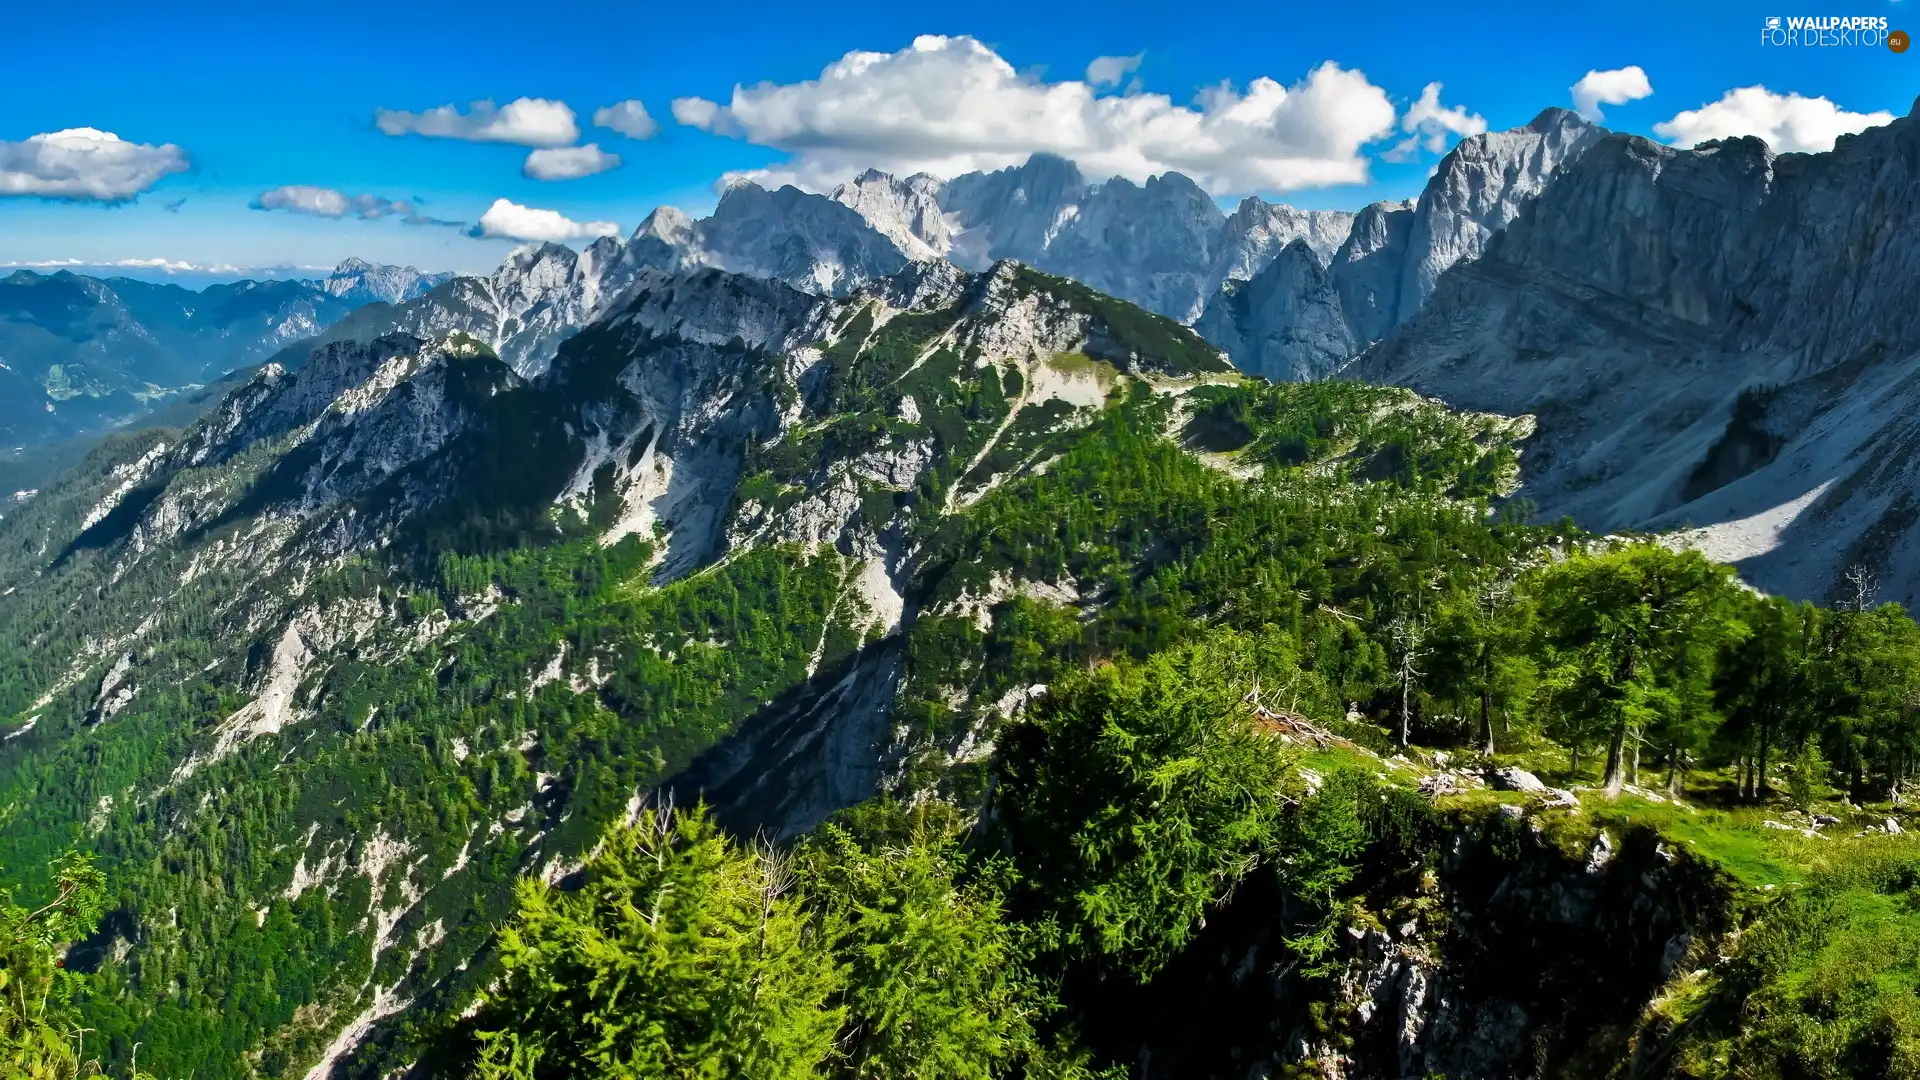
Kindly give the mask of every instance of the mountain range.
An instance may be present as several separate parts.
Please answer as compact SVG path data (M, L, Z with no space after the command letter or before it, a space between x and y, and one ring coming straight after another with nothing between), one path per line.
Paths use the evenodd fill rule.
M323 280L241 281L210 286L199 291L127 278L95 278L62 271L47 275L21 269L0 280L0 444L26 453L64 440L134 422L166 402L236 370L258 364L292 344L313 337L358 306L375 301L398 302L413 299L450 277L349 259Z
M1741 565L1758 586L1804 596L1839 596L1853 567L1878 578L1887 598L1920 602L1920 565L1908 558L1920 491L1880 448L1904 446L1900 380L1916 349L1893 278L1917 256L1890 197L1912 182L1899 163L1915 135L1912 117L1845 139L1832 153L1775 155L1751 139L1683 150L1604 130L1563 109L1547 109L1526 127L1465 138L1443 158L1416 201L1375 203L1353 214L1306 212L1251 199L1224 215L1184 176L1088 184L1069 162L1041 154L1017 168L941 180L868 173L824 196L736 183L707 220L660 209L629 240L603 239L580 253L554 245L519 250L489 279L459 279L420 299L339 324L335 337L464 330L497 349L523 377L539 374L561 340L615 302L646 271L713 267L834 296L915 266L1013 258L1190 324L1244 371L1282 380L1345 377L1402 383L1469 408L1539 416L1524 495L1547 517L1568 513L1597 527L1678 530ZM1669 271L1648 272L1645 251L1663 251Z
M1569 513L1588 528L1673 528L1669 542L1723 552L1765 589L1912 601L1919 574L1911 426L1920 119L1844 137L1830 155L1774 155L1753 139L1676 150L1550 109L1526 127L1462 140L1415 199L1333 215L1247 200L1227 214L1182 176L1092 184L1058 157L946 181L868 173L826 195L734 184L708 219L659 209L630 238L517 248L492 275L443 277L350 261L321 283L242 283L198 293L55 273L0 281L21 381L77 434L204 384L193 408L104 438L75 469L9 501L0 530L0 846L29 875L80 839L112 869L114 908L64 962L86 978L88 1038L173 1076L391 1076L495 984L494 936L523 882L574 883L609 827L667 799L702 804L737 833L789 840L878 795L992 806L1007 728L1070 683L1102 693L1074 768L1111 770L1146 808L1119 851L1199 800L1278 808L1232 775L1188 784L1213 748L1153 747L1109 717L1252 715L1251 739L1300 736L1298 806L1333 805L1319 866L1352 869L1363 801L1379 835L1425 836L1430 858L1388 870L1379 912L1275 921L1305 897L1253 882L1237 907L1228 870L1193 870L1202 942L1169 970L1247 1015L1233 1046L1138 1010L1155 1035L1103 1034L1164 1075L1241 1075L1314 1057L1358 1075L1518 1075L1590 1054L1615 1064L1643 1010L1675 1039L1662 991L1716 954L1721 872L1649 834L1546 835L1535 803L1481 801L1463 822L1424 817L1457 774L1442 750L1404 790L1312 805L1332 752L1401 773L1380 720L1410 715L1447 740L1476 705L1490 743L1496 694L1526 723L1531 653L1462 646L1429 677L1415 662L1507 608L1517 576L1579 555L1574 535L1520 520ZM1181 667L1167 657L1205 640L1238 659ZM1099 881L1060 910L1101 913L1118 891ZM1709 693L1691 668L1644 700ZM1669 744L1668 781L1710 746ZM1219 1059L1217 1071L1182 1073L1180 1053ZM1313 947L1321 975L1281 967ZM1423 606L1445 580L1446 622ZM1064 770L1060 807L1084 789Z
M43 829L69 819L123 867L126 913L84 962L124 991L125 1022L102 1040L217 1015L196 1002L219 996L239 1022L226 1031L182 1029L140 1055L175 1075L228 1076L253 1054L266 1072L339 1066L408 1003L473 991L462 974L520 873L567 874L636 789L680 776L734 815L789 835L876 791L918 754L964 753L970 724L959 719L882 754L897 701L986 695L964 710L985 719L1006 689L940 690L950 674L913 656L903 634L917 621L958 627L1033 582L973 580L966 512L1081 442L1131 438L1109 399L1160 414L1167 402L1233 377L1225 358L1179 324L1009 261L977 276L939 261L912 265L837 299L714 269L640 270L617 309L561 343L546 370L527 379L471 335L399 335L315 346L294 369L266 363L184 429L122 433L0 521L0 688L11 724L0 757L0 789L111 745L68 794L1 821L13 859L30 863ZM230 859L191 835L206 826L258 848ZM203 891L207 871L231 877L225 900ZM452 670L436 659L445 649L474 650ZM577 637L568 609L602 626ZM721 738L752 715L751 731L720 748ZM646 621L638 637L600 619ZM209 983L232 964L254 974ZM100 589L113 603L69 604Z
M1890 396L1915 347L1901 328L1894 285L1856 289L1846 262L1870 251L1879 274L1911 261L1909 240L1872 213L1907 177L1894 165L1912 133L1911 118L1847 139L1830 155L1772 155L1752 141L1680 150L1606 131L1563 109L1547 109L1526 127L1465 138L1441 160L1417 200L1371 204L1355 213L1296 210L1249 197L1227 214L1185 176L1089 183L1068 160L1039 154L1020 167L943 179L868 172L824 195L734 182L704 220L660 208L627 239L606 237L579 251L550 243L518 249L488 277L453 277L347 261L322 283L244 283L195 294L139 283L17 273L0 287L16 446L137 417L172 392L274 355L291 367L315 344L465 332L497 352L521 378L538 377L567 338L617 305L641 280L703 268L780 282L807 294L841 297L919 265L980 270L1010 258L1192 325L1244 371L1278 379L1360 378L1404 383L1469 407L1540 416L1525 495L1543 512L1611 528L1676 528L1743 564L1757 584L1798 595L1829 596L1856 563L1881 577L1890 597L1920 600L1920 569L1900 555L1918 494L1872 448L1902 438ZM1641 246L1671 251L1672 275L1646 277ZM1835 282L1848 282L1849 306L1814 300ZM1789 300L1805 317L1763 316ZM1735 281L1730 250L1755 271ZM1690 197L1715 201L1713 213L1686 208ZM1555 245L1551 236L1579 234L1583 246Z
M1722 140L1684 151L1625 134L1595 138L1474 258L1441 275L1426 304L1342 372L1348 377L1401 383L1469 407L1537 415L1540 433L1529 446L1526 493L1546 516L1569 514L1590 527L1670 530L1737 566L1759 588L1809 598L1856 599L1856 577L1876 584L1865 597L1920 604L1920 476L1915 475L1914 381L1920 366L1920 317L1911 302L1920 261L1920 116L1910 115L1839 140L1828 154L1775 154L1757 138Z

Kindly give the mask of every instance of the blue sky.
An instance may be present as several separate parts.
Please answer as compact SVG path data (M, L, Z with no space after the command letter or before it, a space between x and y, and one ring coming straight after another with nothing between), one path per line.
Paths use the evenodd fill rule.
M1170 99L1144 111L1187 121L1206 112L1200 94L1225 82L1243 96L1256 78L1298 88L1329 60L1347 77L1316 114L1298 107L1259 151L1293 164L1242 168L1239 145L1192 147L1161 130L1136 154L1124 119L1091 136L1118 141L1113 159L1215 171L1205 182L1225 202L1249 191L1304 207L1344 207L1415 194L1442 147L1481 122L1495 130L1524 123L1546 105L1571 105L1569 87L1589 71L1641 67L1652 94L1603 109L1608 127L1645 134L1742 86L1823 99L1845 114L1907 113L1920 86L1920 49L1768 47L1759 40L1766 15L1884 15L1899 30L1918 1L1860 0L1826 10L1762 3L1431 4L1371 0L1194 7L1166 3L782 4L605 4L422 0L409 6L346 3L9 5L9 94L0 97L0 192L35 134L94 128L147 148L177 146L181 159L122 201L0 194L0 264L161 259L203 266L329 265L349 255L434 269L487 270L514 241L475 238L452 226L404 223L403 216L475 223L498 200L629 231L657 204L705 213L723 173L761 170L822 184L857 160L879 164L979 160L978 144L948 145L930 123L861 126L875 110L805 89L771 92L698 128L675 120L675 98L730 104L736 84L803 85L854 49L894 55L923 35L968 36L981 44L954 62L1011 65L1012 93L1034 97L1085 78L1096 57L1139 57L1099 96ZM542 181L522 175L529 146L382 133L376 109L414 111L526 97L567 103L587 141L624 160L619 168L575 179ZM249 208L265 192L294 185L408 204L375 220ZM868 86L878 101L906 100L942 116L995 111L955 80ZM660 130L643 141L591 126L593 111L622 100L640 100ZM1777 98L1706 113L1667 141L1764 121ZM1407 111L1435 81L1444 118L1408 133ZM998 132L996 148L1048 148L1051 127ZM1817 117L1790 137L1821 139Z

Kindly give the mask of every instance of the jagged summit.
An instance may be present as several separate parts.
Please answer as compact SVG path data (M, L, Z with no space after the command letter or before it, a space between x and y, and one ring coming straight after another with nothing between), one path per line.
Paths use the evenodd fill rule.
M320 290L349 303L358 304L381 302L398 304L421 296L453 277L450 273L425 274L411 266L392 266L372 263L357 257L349 257L341 262L329 276L317 283Z
M1692 541L1733 561L1762 589L1818 599L1842 594L1848 568L1861 565L1881 582L1881 598L1920 604L1920 541L1910 509L1920 498L1913 431L1913 372L1920 369L1920 315L1907 300L1920 269L1920 123L1909 117L1841 139L1828 153L1774 155L1757 139L1728 140L1683 150L1625 134L1597 137L1471 261L1444 273L1427 305L1354 364L1353 376L1408 385L1461 404L1543 417L1525 492L1549 515L1569 514L1593 528L1693 528Z
M1441 159L1417 201L1375 203L1346 218L1339 245L1327 257L1327 279L1303 273L1277 275L1260 289L1216 293L1199 320L1246 371L1328 373L1326 350L1344 341L1356 352L1419 312L1448 268L1479 257L1491 240L1546 190L1557 171L1586 152L1608 133L1566 109L1548 108L1525 127L1464 138ZM1345 329L1335 333L1327 323L1335 310ZM1233 217L1260 209L1245 202Z
M1572 110L1559 106L1548 106L1526 125L1524 129L1540 134L1544 134L1555 129L1570 126L1597 126Z

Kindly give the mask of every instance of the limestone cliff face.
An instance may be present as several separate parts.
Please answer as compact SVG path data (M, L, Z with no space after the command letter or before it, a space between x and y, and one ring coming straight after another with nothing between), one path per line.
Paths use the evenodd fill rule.
M1296 240L1248 281L1229 283L1209 304L1195 326L1197 332L1225 350L1241 370L1277 381L1313 381L1333 373L1354 353L1355 341L1329 274L1305 242Z
M1547 189L1566 164L1578 159L1605 133L1572 113L1558 108L1546 110L1524 127L1465 138L1443 158L1415 203L1375 202L1354 215L1343 242L1328 257L1328 278L1344 332L1329 330L1326 284L1313 275L1283 272L1253 292L1229 285L1210 302L1201 323L1243 370L1278 377L1319 378L1338 365L1326 360L1327 349L1346 348L1346 357L1384 336L1423 308L1441 275L1452 266L1478 258L1491 240Z
M1605 133L1567 109L1549 108L1524 127L1465 138L1441 162L1413 208L1393 322L1408 320L1427 300L1441 274L1456 264L1479 257L1492 237L1513 222L1527 205L1543 193L1562 166L1577 159Z
M1589 527L1692 528L1684 539L1734 562L1761 588L1816 598L1834 598L1849 567L1859 565L1878 579L1880 600L1920 601L1920 498L1912 375L1920 363L1920 309L1911 301L1920 259L1920 121L1910 117L1841 140L1831 153L1774 155L1757 139L1730 140L1681 151L1632 136L1606 136L1572 164L1475 259L1443 274L1428 305L1349 368L1352 377L1411 385L1465 407L1539 415L1541 434L1526 456L1527 494L1549 516L1570 513Z

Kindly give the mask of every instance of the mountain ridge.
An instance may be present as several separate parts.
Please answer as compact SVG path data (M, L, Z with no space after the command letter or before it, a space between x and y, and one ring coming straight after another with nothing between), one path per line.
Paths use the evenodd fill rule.
M1857 565L1884 584L1886 598L1920 603L1920 569L1909 558L1916 479L1907 474L1904 374L1920 359L1920 323L1902 297L1919 254L1902 194L1920 190L1910 162L1920 123L1911 115L1840 140L1828 154L1774 154L1758 139L1722 140L1684 151L1625 134L1603 138L1489 244L1484 257L1443 274L1430 305L1347 368L1348 377L1404 383L1467 405L1538 413L1542 435L1527 493L1547 514L1569 513L1600 528L1693 528L1692 540L1737 562L1758 586L1801 596L1838 597L1851 591L1845 575ZM1633 244L1621 243L1620 221L1634 223Z

